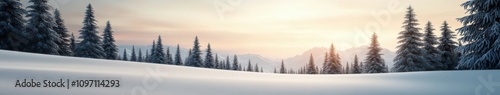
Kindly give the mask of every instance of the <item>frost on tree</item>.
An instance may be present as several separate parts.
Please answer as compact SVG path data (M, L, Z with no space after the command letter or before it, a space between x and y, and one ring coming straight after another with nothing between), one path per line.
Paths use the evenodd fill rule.
M156 46L154 46L154 50L152 50L151 59L150 59L152 63L156 63L165 64L165 53L162 51L164 51L162 43L161 36L158 36L158 39L156 43Z
M214 61L211 48L210 43L207 45L206 55L205 53L206 56L205 57L204 63L204 67L209 68L214 68Z
M422 71L428 70L431 70L432 67L424 57L426 51L424 49L419 48L423 46L422 40L421 38L423 34L419 32L420 28L415 27L420 24L417 23L418 20L415 17L414 10L410 7L406 8L408 9L407 13L405 16L405 20L403 24L405 24L403 26L404 30L399 33L401 35L397 38L401 40L397 42L401 44L397 46L398 49L396 53L397 54L394 60L394 66L391 71L398 72ZM368 64L365 64L365 68L368 67Z
M329 61L328 56L328 52L326 52L324 57L322 70L321 71L320 73L323 74L327 74L327 70L328 72L330 68L330 66L328 63L328 59Z
M339 54L335 52L335 48L332 43L330 47L329 53L326 55L328 55L327 58L326 63L325 65L327 66L326 69L324 73L327 74L341 74L342 72L342 65L340 63L340 59Z
M83 26L81 30L80 31L80 39L83 39L78 45L75 50L75 56L79 57L92 58L104 58L104 51L102 47L101 48L102 41L101 43L101 38L98 34L96 22L93 9L91 5L89 4L86 11L83 23Z
M366 69L364 73L387 73L388 71L385 64L384 60L381 56L380 51L383 49L381 49L379 44L377 40L377 35L374 33L372 36L371 43L368 49L369 49L367 56L365 60L366 64Z
M183 65L180 53L180 48L178 43L177 46L177 47L176 51L174 64L177 65Z
M57 27L52 15L49 11L50 9L51 11L51 6L47 4L49 2L46 0L30 0L29 2L34 4L27 7L29 9L27 14L26 17L29 18L26 26L26 30L27 36L30 39L25 47L25 51L29 52L47 54L51 54L58 55L59 53L59 47L57 43L56 42L60 41L60 35L52 28Z
M114 60L118 58L118 49L115 43L114 36L113 38L113 33L111 25L109 21L107 21L107 23L102 36L103 36L103 42L102 47L104 51L104 57L105 59L109 59Z
M499 9L500 1L498 0L471 0L461 4L467 11L468 15L458 19L464 26L458 29L459 34L463 36L459 40L465 44L458 49L462 52L462 56L459 62L458 69L468 69L472 70L487 69L500 69L500 7Z
M0 49L21 51L21 49L22 45L27 43L28 39L24 31L25 29L24 25L26 21L23 17L26 12L22 7L22 4L18 1L20 0L3 0L1 5L0 6Z
M54 27L54 31L56 31L59 36L59 41L56 41L56 45L57 43L59 47L59 49L58 53L61 55L68 56L72 56L73 54L72 50L70 48L70 36L66 27L64 24L64 20L61 17L61 15L58 9L55 9L54 13L54 17L56 25L56 27Z
M427 51L424 57L428 60L429 64L433 66L433 70L446 70L447 68L447 66L442 63L441 62L441 53L435 46L439 44L436 37L433 32L435 30L432 25L431 22L428 22L425 27L424 42L423 41L424 46L423 48Z
M442 34L441 32L442 37L440 39L440 43L437 48L441 51L442 51L441 56L440 55L441 62L444 66L443 70L451 70L455 69L458 63L459 58L458 53L456 50L457 46L456 47L457 42L451 40L456 38L454 34L449 28L448 24L445 21L441 27Z
M201 52L198 40L198 38L196 35L195 39L191 55L190 55L187 63L185 64L188 66L199 67L203 67L203 63L202 63L203 61L201 56Z

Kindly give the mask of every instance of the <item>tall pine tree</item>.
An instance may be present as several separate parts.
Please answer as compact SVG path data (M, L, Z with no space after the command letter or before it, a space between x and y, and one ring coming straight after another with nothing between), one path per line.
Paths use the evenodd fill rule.
M141 48L139 48L138 52L137 61L139 62L143 62L144 61Z
M214 62L216 61L214 61L211 48L210 44L210 42L207 46L206 54L204 62L205 66L203 67L210 68L214 68Z
M442 30L440 41L441 42L438 46L437 48L441 51L443 52L440 57L441 61L442 64L445 65L443 69L441 70L452 70L456 68L458 64L459 58L458 53L456 50L457 46L457 42L451 40L456 38L454 32L450 30L448 25L446 21L445 21L441 27L441 32ZM497 53L499 53L498 51Z
M382 50L379 45L377 38L377 35L374 33L372 36L371 43L368 49L369 49L369 52L367 53L366 62L366 68L365 73L386 73L388 72L388 68L387 70L384 60L381 56L380 51Z
M180 53L180 48L178 43L177 46L175 57L175 61L174 64L177 65L183 65Z
M248 60L248 62L247 66L246 71L253 72L253 68L250 60Z
M121 60L128 61L128 58L127 55L128 57L126 49L124 47L123 54Z
M318 73L318 69L317 71L316 66L314 62L314 59L311 53L310 55L309 62L306 67L307 68L306 71L307 69L306 73L309 74L317 74Z
M158 39L155 47L153 48L155 49L153 53L152 51L151 60L152 61L150 62L155 63L165 64L166 61L165 60L166 56L165 58L165 52L164 54L163 50L164 52L161 38L161 36L158 36Z
M26 28L26 32L29 38L29 42L28 43L26 47L25 45L25 51L36 53L49 54L59 55L59 47L57 43L55 43L60 41L60 36L54 29L54 27L58 27L57 26L53 17L49 11L50 9L51 11L51 6L47 4L49 2L46 0L30 0L29 2L34 4L27 7L29 9L27 14L26 17L29 18L28 21Z
M185 63L189 66L198 67L204 67L202 62L203 62L201 55L201 52L198 40L198 38L196 35L193 47L192 52L188 60L189 63Z
M135 52L135 46L133 46L132 49L131 58L130 56L130 61L138 61L137 58L137 56Z
M355 55L354 60L354 62L352 68L352 72L353 74L357 74L362 73L362 66L359 64L357 55Z
M441 52L435 47L438 43L439 44L436 37L433 32L435 30L432 25L431 22L428 22L425 27L425 32L423 41L424 46L423 49L425 49L427 51L424 57L428 60L429 64L433 66L432 70L444 70L447 66L440 62L441 61L440 56L441 56Z
M279 73L284 74L286 74L287 73L284 63L283 59L281 62Z
M104 51L105 56L103 57L106 59L116 60L118 57L118 49L116 45L115 46L115 41L113 35L113 33L110 22L108 21L107 20L106 26L105 28L102 37L103 35L103 42L102 47Z
M416 16L413 9L410 7L406 8L408 9L407 13L405 16L405 20L403 24L405 24L403 26L404 30L399 33L401 35L397 38L401 40L397 42L401 44L397 47L398 49L396 53L397 54L394 60L394 66L391 70L395 72L399 72L420 71L431 70L432 67L424 57L424 55L426 51L424 49L419 48L423 46L422 40L421 38L423 34L419 32L420 28L417 28L418 23L417 22L418 20L414 17ZM368 65L370 64L365 64L365 68L370 66ZM367 72L371 72L369 71L364 71Z
M239 65L241 64L238 63L238 59L236 55L234 55L232 67L232 70L241 70L240 66Z
M168 64L174 64L173 58L170 52L169 47L167 47L166 56L165 62L166 61L165 63Z
M68 56L72 56L73 54L72 50L70 48L70 36L66 27L64 24L64 20L61 17L61 15L58 9L55 9L54 13L54 17L56 25L53 30L57 32L59 36L59 41L56 41L56 45L57 43L59 47L59 49L58 53L61 55Z
M342 64L341 66L340 61L339 54L335 52L335 48L333 44L333 42L330 47L330 49L328 55L327 65L329 66L328 71L327 69L326 74L341 74L342 72Z
M22 4L18 1L20 0L2 0L2 4L0 6L0 36L0 49L21 51L21 47L28 42L28 38L26 37L25 30L25 24L26 20L23 17L26 12L27 11L22 8Z
M83 23L84 25L80 31L80 36L79 38L83 39L78 45L76 49L75 50L75 56L79 57L92 58L104 58L104 51L102 47L101 46L102 43L100 39L102 38L98 35L98 34L96 22L93 9L91 5L92 4L89 4L86 11L85 16Z

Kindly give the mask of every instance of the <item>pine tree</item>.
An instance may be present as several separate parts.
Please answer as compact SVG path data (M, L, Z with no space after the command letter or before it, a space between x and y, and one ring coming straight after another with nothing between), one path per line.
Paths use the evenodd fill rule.
M335 48L332 43L330 47L330 50L328 54L328 59L327 64L329 67L326 72L326 74L341 74L342 72L342 67L340 63L340 61L339 54L335 52Z
M145 59L144 57L143 62L150 62L149 59L150 59L150 55L148 50L146 50Z
M103 35L103 42L102 47L104 51L105 56L103 57L106 59L116 60L118 57L118 49L115 43L114 43L115 41L113 36L113 32L109 21L108 21L105 28L102 37Z
M240 67L238 61L237 57L238 56L234 55L232 67L232 70L240 70L242 69L238 67Z
M125 48L124 47L122 58L121 59L125 61L128 61L128 57L126 56L128 56Z
M60 55L69 56L73 55L73 53L71 49L70 48L70 38L69 40L70 34L69 36L68 31L65 25L64 26L64 21L61 17L61 15L58 9L55 9L54 13L54 17L56 25L53 30L56 31L59 36L59 41L56 41L56 44L58 44L59 50L58 52Z
M218 54L216 54L215 57L214 63L214 67L212 68L221 69L220 66L221 66L218 58Z
M362 67L361 69L362 65L361 63L361 67L358 61L358 59L357 55L355 55L354 60L354 62L352 68L352 73L354 74L358 74L362 72Z
M202 67L204 66L202 62L203 62L201 55L201 52L198 40L198 38L196 35L192 51L192 53L189 58L190 58L189 60L189 64L188 66L198 67Z
M365 60L366 62L366 69L364 73L387 73L388 71L388 67L387 69L384 60L381 56L380 51L382 50L379 45L377 38L377 35L374 33L373 33L370 46L368 47L369 51Z
M365 64L365 63L361 61L360 60L359 65L360 63L361 73L365 72L366 68L364 64Z
M183 65L180 53L179 44L177 44L177 48L175 56L175 60L174 64L177 65Z
M350 69L351 71L350 67L351 68L349 65L349 62L346 62L346 67L344 73L346 74L350 74L351 73Z
M153 53L154 53L156 49L155 50L156 45L156 41L155 43L154 39L151 47L150 54L145 54L148 55L146 59L146 62L148 62L152 63L153 61L152 62L153 57Z
M138 52L137 61L140 62L144 62L144 61L141 48L139 48Z
M133 46L132 49L131 58L130 56L130 61L138 61L137 58L137 56L135 52L135 46Z
M158 36L158 39L155 47L153 48L155 49L153 53L152 51L151 58L152 63L157 63L164 64L166 63L165 52L164 54L163 50L164 52L161 38L161 36Z
M59 47L57 43L55 43L60 41L60 35L52 28L57 27L57 26L53 17L49 11L50 9L51 11L51 6L47 4L49 2L46 0L30 0L29 2L33 3L33 5L28 6L28 13L25 17L29 18L28 21L26 28L26 32L29 38L29 41L25 49L25 51L36 53L48 54L59 55Z
M233 70L234 67L231 67L230 61L228 60L230 60L228 55L227 57L226 55L226 63L225 61L226 65L226 69L229 70Z
M328 60L329 60L328 56L328 52L326 52L324 58L323 67L321 72L319 73L323 74L327 74L327 73L330 69L330 64L328 64Z
M458 53L456 50L457 46L457 42L451 40L456 38L453 31L450 30L448 25L446 21L445 21L441 27L442 34L441 32L442 37L440 37L440 39L441 43L439 44L437 48L442 52L440 56L441 62L444 66L443 67L441 70L453 70L458 64L459 58Z
M284 74L288 73L286 71L286 70L283 59L281 62L280 70L279 73Z
M253 72L253 68L250 60L248 62L248 67L247 65L246 71Z
M174 61L170 52L169 47L167 47L166 56L165 62L166 61L165 63L168 64L174 64Z
M76 47L77 44L75 40L75 38L73 34L72 33L70 40L70 50L73 52L74 52L77 46ZM73 54L73 55L74 55L75 54Z
M25 30L25 24L26 20L23 17L27 11L22 8L22 3L19 2L19 0L3 0L1 5L0 8L0 38L0 49L9 50L21 51L23 46L28 42L28 37L26 37Z
M258 63L256 63L253 71L256 72L260 72L259 68Z
M423 48L427 51L424 57L428 60L429 64L433 66L433 70L442 70L446 69L447 66L440 62L441 61L440 57L441 53L435 46L438 44L439 44L436 37L435 36L433 32L435 30L432 25L431 22L429 22L426 24L424 38L423 42L424 46Z
M204 67L209 68L214 68L214 61L211 49L210 42L207 46L206 54L205 59L204 61L205 65Z
M414 10L410 7L406 8L408 9L403 26L404 30L399 33L401 35L397 38L401 40L397 43L402 43L396 48L398 48L396 58L395 56L394 63L395 63L393 68L392 69L393 71L398 72L421 71L430 70L432 67L424 57L426 51L424 49L419 48L423 46L422 40L421 38L423 34L419 32L420 28L415 27L420 24L417 23L418 20L415 17ZM365 68L371 66L368 61L365 67ZM364 71L367 72L371 72L369 71Z
M500 9L498 8L499 0L471 0L467 1L461 5L465 8L470 15L457 19L465 26L458 28L459 34L464 36L458 40L465 43L460 49L462 56L459 62L458 69L482 70L487 69L500 69L500 54L499 56L500 48Z
M316 66L314 62L314 59L311 53L310 56L309 62L306 67L307 69L306 70L307 72L305 73L310 74L317 74L318 73L318 69L317 71Z
M191 66L191 62L190 61L192 60L190 60L192 56L191 57L192 53L192 49L189 49L188 56L185 60L184 64L185 63L184 65L187 66Z
M104 51L102 47L101 46L101 37L96 34L98 33L97 28L96 22L93 12L94 14L94 12L91 5L89 4L87 7L86 14L83 23L84 25L80 31L80 36L79 38L83 39L78 45L76 49L75 50L75 56L79 57L92 58L104 58Z

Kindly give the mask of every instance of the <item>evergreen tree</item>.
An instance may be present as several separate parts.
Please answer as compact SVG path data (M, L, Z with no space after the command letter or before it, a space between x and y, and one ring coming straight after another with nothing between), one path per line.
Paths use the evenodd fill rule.
M253 71L256 72L260 72L259 68L258 63L256 63Z
M246 71L253 72L253 68L250 60L248 62L248 67L247 65Z
M180 53L179 45L178 43L176 52L175 56L175 60L174 64L177 65L183 65Z
M235 54L233 60L232 70L240 70L242 69L238 67L240 67L238 61L237 57Z
M346 67L344 73L346 74L350 74L351 73L349 64L350 63L346 62Z
M84 25L80 31L80 36L79 38L83 39L78 45L76 49L75 50L75 56L79 57L92 58L104 58L104 51L102 47L101 46L101 37L96 34L98 33L97 28L96 22L93 12L94 14L94 12L91 5L89 4L87 7L86 13L83 23Z
M226 56L226 69L229 70L233 70L234 67L231 67L229 56Z
M153 53L154 53L156 49L155 50L156 45L156 41L155 43L154 39L151 47L150 54L146 54L148 55L146 59L146 62L148 62L152 63L153 61L152 62L153 57Z
M340 61L339 54L335 52L335 48L332 43L330 47L330 50L328 54L328 59L327 64L329 67L326 72L326 74L341 74L342 72L342 67L340 63Z
M447 66L440 62L441 61L440 57L441 53L435 46L438 44L439 44L436 37L435 36L433 32L435 30L432 25L431 22L429 22L426 24L424 38L423 42L424 46L423 48L427 51L424 57L428 60L429 64L432 65L434 70L444 70Z
M74 52L77 46L76 47L77 44L75 40L75 38L73 34L72 33L70 40L70 49L73 53Z
M149 59L150 59L150 55L148 50L146 50L145 59L144 57L143 62L150 62Z
M55 9L54 13L54 17L56 25L53 30L56 31L59 36L59 41L56 41L56 44L58 44L59 50L58 52L60 55L69 56L73 55L73 53L71 49L70 48L70 38L69 40L70 34L69 36L68 31L65 25L64 26L64 21L61 17L60 13L58 9Z
M143 62L144 61L141 48L139 48L138 52L137 61L139 62Z
M396 58L395 56L393 71L398 72L420 71L430 70L432 67L424 57L426 51L424 49L419 48L423 46L422 40L421 38L423 34L419 32L420 28L415 27L420 24L417 23L418 20L415 17L414 10L410 7L406 8L408 9L403 26L404 30L399 33L401 35L397 38L401 40L397 43L402 43L396 48L398 48ZM367 64L366 64L365 68L373 65L367 60ZM364 72L372 72L368 70Z
M128 57L126 56L128 56L125 48L124 47L122 58L121 59L125 61L128 61Z
M174 62L172 56L170 52L169 47L167 47L166 56L165 62L166 61L165 63L168 64L174 64Z
M196 35L192 51L192 53L189 58L190 58L189 61L188 66L199 67L204 67L203 63L202 63L203 61L201 56L201 52L198 40L198 38Z
M192 60L190 60L192 56L191 57L192 53L192 51L193 50L189 49L188 56L185 60L184 65L187 66L191 66L190 62L191 63L190 61Z
M328 64L328 60L329 60L328 56L328 52L326 52L324 58L323 67L321 72L319 73L323 74L327 74L327 73L330 69L330 64Z
M132 49L131 58L130 56L130 61L138 61L137 58L137 56L135 52L135 46L133 46Z
M365 72L366 68L364 64L366 64L364 62L360 61L359 65L360 63L361 73Z
M462 42L466 43L459 49L462 54L462 56L459 62L458 69L480 70L489 69L500 69L500 54L499 56L500 48L500 15L499 0L469 0L461 5L467 10L468 15L458 19L464 26L460 28L458 28L459 34L463 36L463 37L459 39Z
M205 65L204 67L209 68L214 68L214 61L211 49L210 43L207 45L206 56L204 61Z
M311 53L310 56L310 57L308 65L306 66L307 70L306 68L307 72L305 73L310 74L317 74L318 73L318 69L317 71L314 61L314 59Z
M161 36L158 36L158 39L155 47L153 48L155 49L153 53L152 51L151 58L152 63L157 63L164 64L166 63L165 52L164 54L163 50L164 52L161 38Z
M358 59L357 55L355 55L354 60L354 62L352 68L352 73L354 74L358 74L362 72L362 67L361 69L362 65L361 63L361 67L358 61Z
M102 37L103 35L103 42L102 47L104 51L105 56L104 57L105 59L109 59L114 60L118 58L117 52L118 54L118 49L115 43L114 43L115 41L113 36L113 32L109 21L108 21L105 28Z
M0 49L21 51L23 45L27 43L28 41L28 37L26 37L25 30L25 24L26 20L23 17L26 12L27 11L22 8L22 4L18 1L20 0L2 0L2 2L0 6L0 36Z
M286 71L286 70L283 59L281 62L281 65L279 73L284 74L288 73Z
M52 28L57 27L57 26L49 10L51 10L51 6L47 4L49 2L46 0L30 0L29 2L34 4L27 7L29 9L27 14L26 17L29 18L28 21L26 28L26 32L29 38L29 42L28 43L25 47L25 51L36 53L48 54L59 55L59 47L57 43L55 43L60 41L60 35Z
M458 64L459 58L457 50L456 52L457 45L456 47L457 42L451 40L456 38L454 32L450 30L448 25L446 21L445 21L441 27L442 34L441 32L442 37L440 38L441 44L439 44L437 48L443 52L440 57L441 59L441 63L446 66L443 66L442 70L451 70L455 69ZM500 62L499 60L498 62ZM498 55L498 52L497 53Z
M212 68L220 69L220 65L221 66L218 59L218 54L216 54L215 57L214 63L214 67Z
M369 51L365 60L366 62L366 68L365 73L387 73L388 71L388 67L387 69L384 60L381 56L380 51L382 50L379 45L377 38L377 35L374 33L372 36L371 43L368 49L369 49Z

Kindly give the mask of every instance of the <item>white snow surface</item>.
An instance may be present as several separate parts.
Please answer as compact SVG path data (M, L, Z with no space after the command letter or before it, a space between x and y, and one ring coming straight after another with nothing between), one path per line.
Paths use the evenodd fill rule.
M51 55L35 54L0 50L0 95L488 95L500 95L500 70L464 71L437 71L421 72L399 73L373 74L329 75L311 75L283 74L261 73L210 69L158 64L105 60L57 56ZM50 79L68 79L72 80L83 79L116 79L120 80L121 86L117 88L78 88L74 87L66 88L25 88L15 87L16 80L25 78L37 80Z

